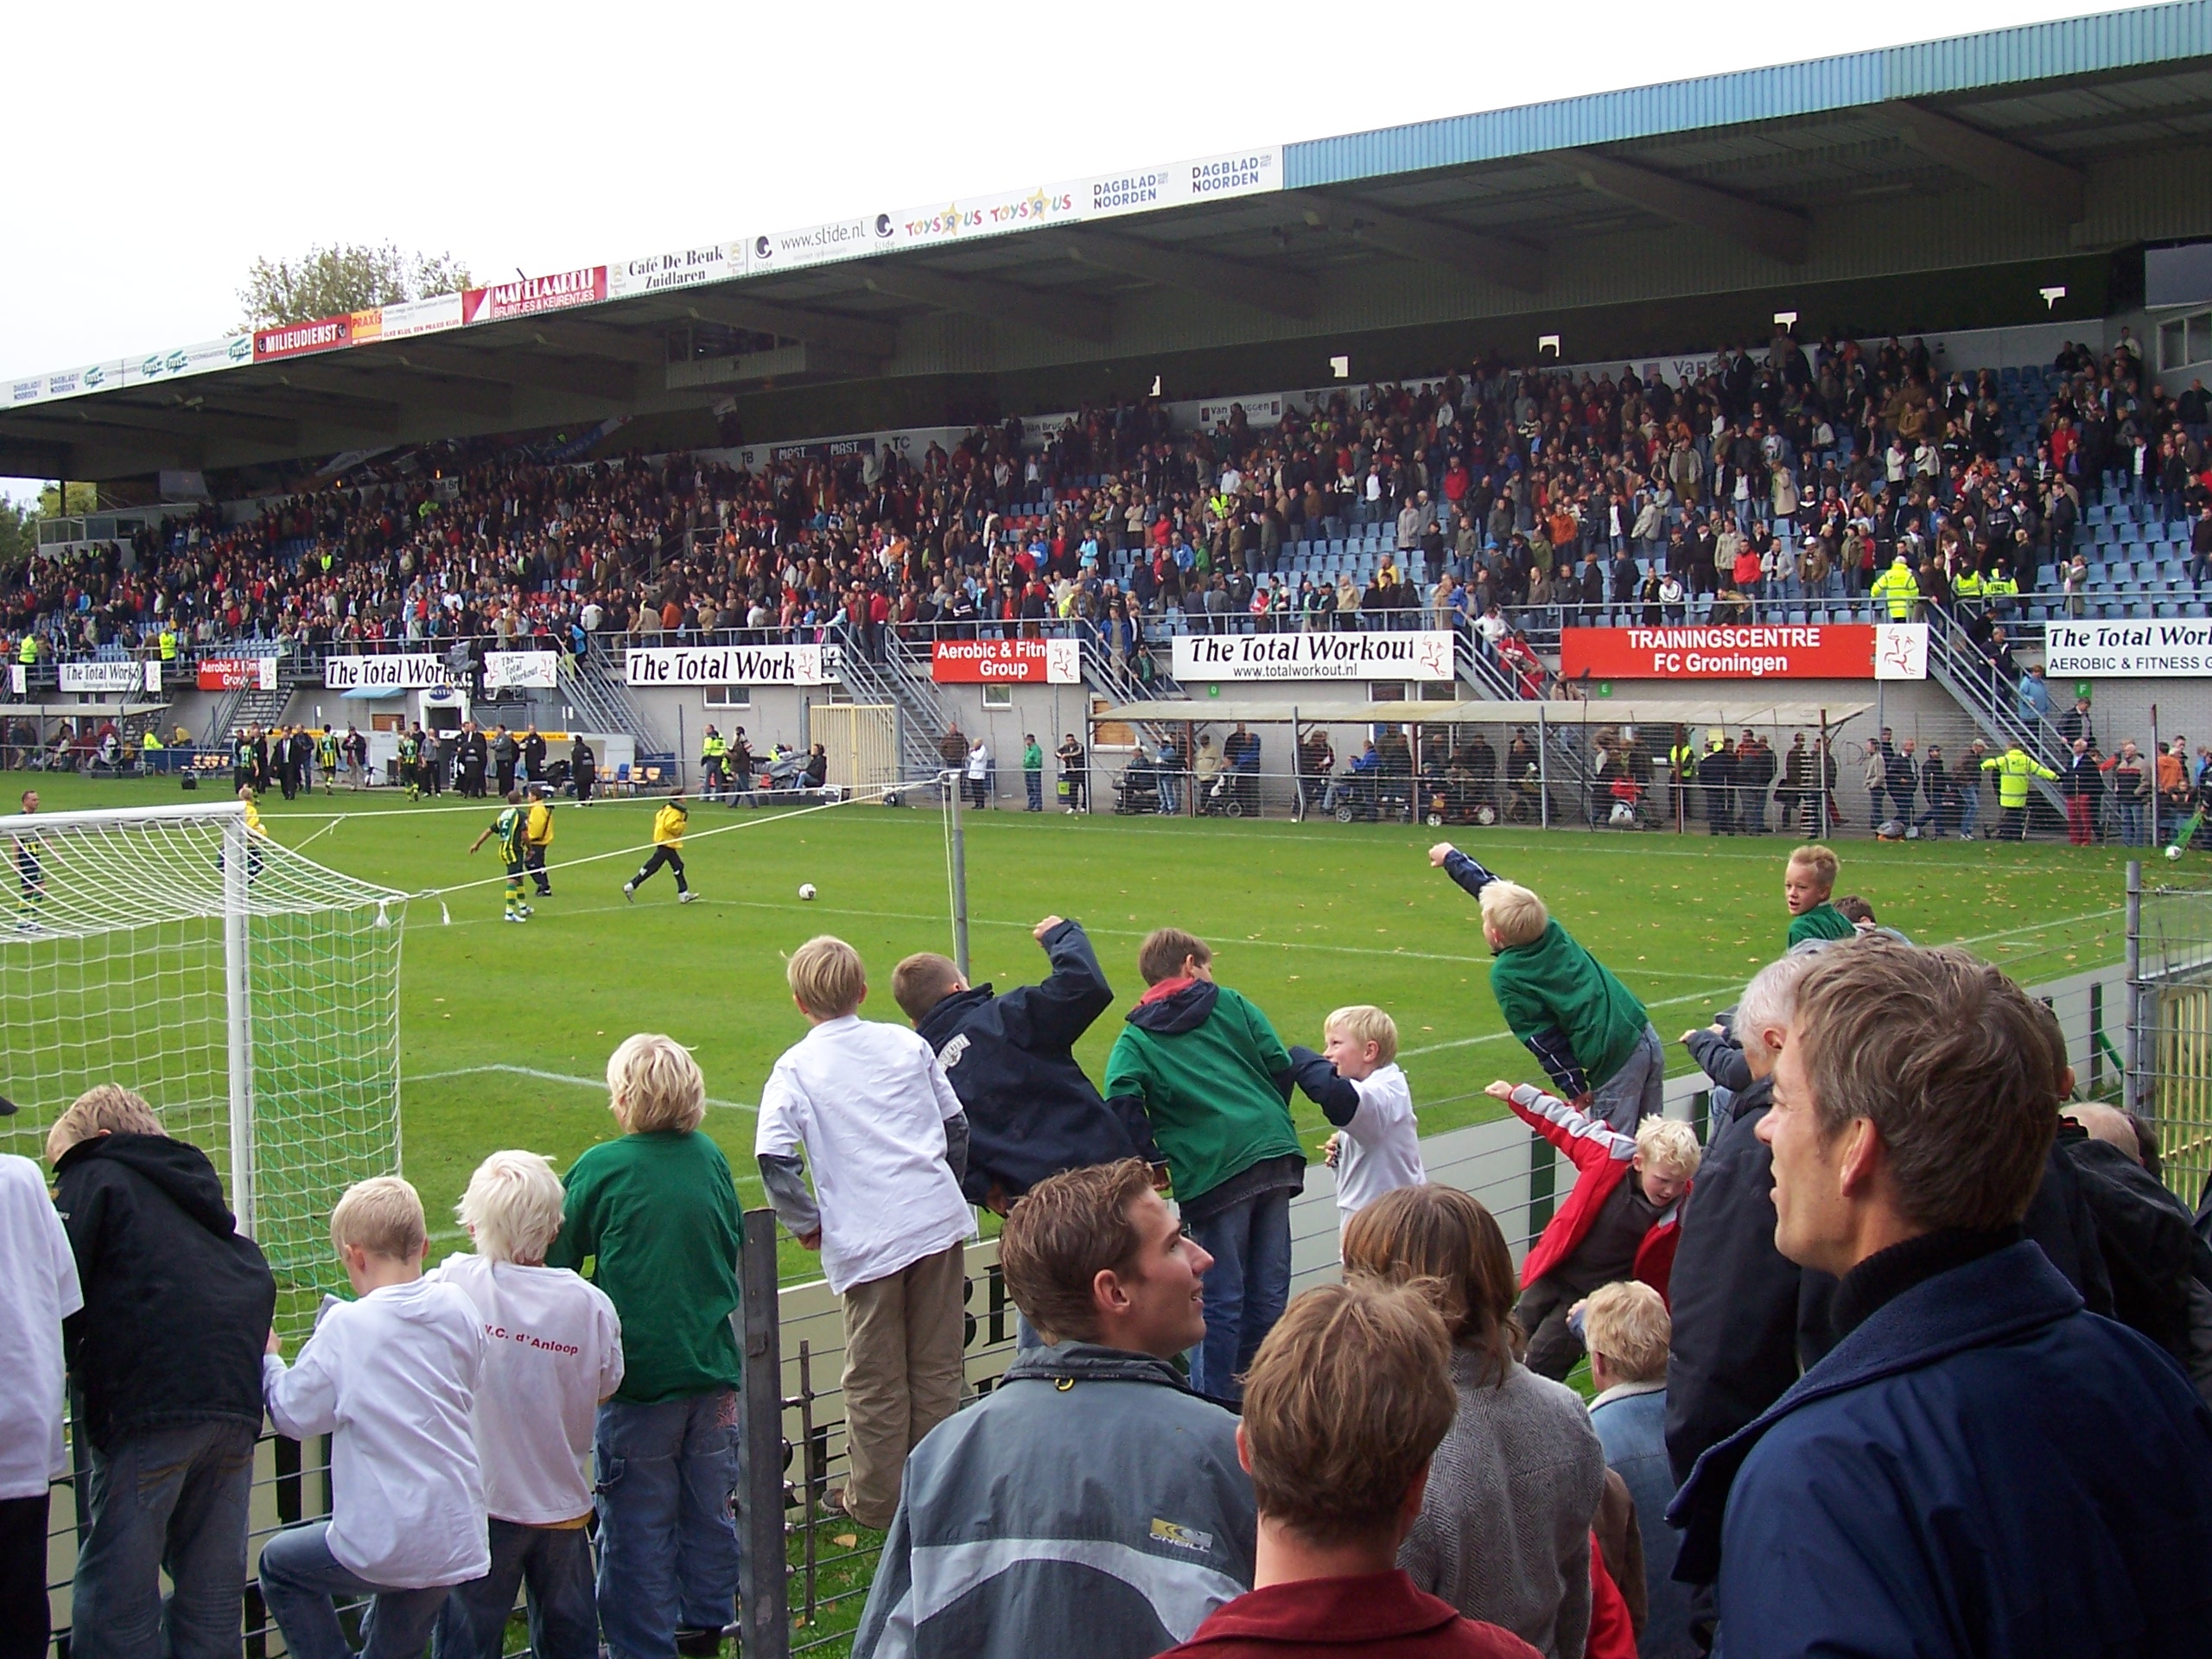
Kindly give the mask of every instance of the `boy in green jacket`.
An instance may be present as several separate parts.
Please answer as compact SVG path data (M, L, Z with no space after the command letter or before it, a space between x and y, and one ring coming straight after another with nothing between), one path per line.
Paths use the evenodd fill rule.
M1664 1077L1664 1052L1642 1002L1556 922L1534 892L1498 877L1446 842L1429 849L1431 866L1441 868L1480 904L1484 935L1494 956L1491 987L1510 1027L1538 1059L1562 1096L1580 1111L1631 1137L1641 1120L1662 1111Z
M1288 1200L1303 1188L1306 1161L1287 1107L1294 1074L1290 1055L1264 1014L1236 992L1214 982L1210 946L1185 931L1163 927L1147 937L1138 963L1149 988L1129 1014L1109 1058L1103 1093L1125 1122L1147 1128L1154 1144L1141 1148L1156 1171L1171 1173L1183 1226L1214 1261L1202 1281L1207 1336L1192 1353L1191 1386L1201 1394L1231 1402L1241 1397L1241 1376L1286 1305L1292 1265Z
M1785 869L1785 902L1792 918L1787 933L1787 948L1794 949L1808 939L1847 939L1855 936L1855 925L1829 901L1840 871L1840 860L1832 850L1820 844L1807 844L1792 851Z

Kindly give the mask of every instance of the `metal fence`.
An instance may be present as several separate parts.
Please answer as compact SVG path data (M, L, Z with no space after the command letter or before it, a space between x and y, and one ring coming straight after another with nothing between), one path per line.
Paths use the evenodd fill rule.
M2193 1207L2197 1205L2212 1174L2212 885L2170 876L2162 868L2148 880L2143 865L2132 862L2128 868L2127 976L2133 1019L2129 1022L2126 1105L2158 1128L2166 1185Z

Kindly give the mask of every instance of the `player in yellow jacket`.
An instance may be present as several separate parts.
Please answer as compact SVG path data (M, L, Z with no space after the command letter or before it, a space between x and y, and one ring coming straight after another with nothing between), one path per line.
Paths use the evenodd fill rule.
M535 896L552 896L546 860L555 833L550 786L543 782L530 785L524 828L525 868L535 885Z
M672 870L680 903L690 903L697 896L689 889L680 849L688 824L688 808L680 787L656 813L652 824L653 849L650 857L622 889L626 900L633 900L636 889L664 864Z

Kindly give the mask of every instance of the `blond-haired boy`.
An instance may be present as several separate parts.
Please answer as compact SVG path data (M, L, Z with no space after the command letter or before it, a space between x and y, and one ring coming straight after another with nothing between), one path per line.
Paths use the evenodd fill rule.
M849 1480L831 1500L864 1526L887 1528L896 1510L907 1452L957 1408L963 1379L964 1244L977 1230L960 1185L966 1171L967 1126L960 1103L930 1045L911 1028L857 1018L868 988L861 957L842 940L823 935L801 944L788 961L787 983L810 1030L778 1060L762 1091L755 1154L778 1216L806 1249L821 1250L830 1287L842 1298Z
M1808 939L1846 939L1854 937L1854 925L1830 900L1840 871L1840 860L1831 849L1821 844L1807 844L1792 850L1785 868L1784 897L1791 918L1787 934L1787 947L1793 949Z
M1289 1051L1298 1084L1336 1128L1324 1154L1335 1171L1340 1224L1389 1190L1426 1182L1409 1083L1395 1061L1399 1033L1388 1013L1372 1005L1352 1005L1332 1011L1324 1024L1325 1046L1320 1053L1295 1044Z
M561 1180L543 1154L499 1150L479 1165L458 1207L458 1217L476 1244L475 1253L453 1255L425 1277L459 1287L476 1307L490 1342L472 1414L489 1520L490 1571L454 1592L439 1646L446 1659L497 1659L518 1586L527 1586L533 1652L542 1659L594 1659L599 1648L591 1553L584 1526L592 1514L592 1486L586 1472L597 1407L620 1387L624 1371L620 1320L610 1298L569 1270L543 1266L546 1251L561 1228L564 1196Z
M399 1177L378 1177L350 1187L332 1212L331 1234L358 1300L328 1304L294 1364L286 1367L272 1332L264 1363L264 1402L277 1432L297 1440L330 1433L334 1505L330 1517L278 1533L263 1546L259 1577L264 1600L296 1659L352 1659L334 1601L374 1596L367 1659L419 1655L454 1585L480 1578L490 1567L482 1479L469 1418L487 1346L481 1321L467 1296L454 1287L423 1279L428 1232L418 1194Z

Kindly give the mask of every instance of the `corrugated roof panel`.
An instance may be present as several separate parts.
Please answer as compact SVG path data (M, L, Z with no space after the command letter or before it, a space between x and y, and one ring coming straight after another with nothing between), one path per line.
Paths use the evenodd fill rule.
M1707 128L1845 109L1897 98L1923 98L2212 54L2212 0L2180 0L2179 3L2043 23L1796 64L1599 94L1291 144L1284 148L1284 181L1294 189L1568 148L1612 143Z

